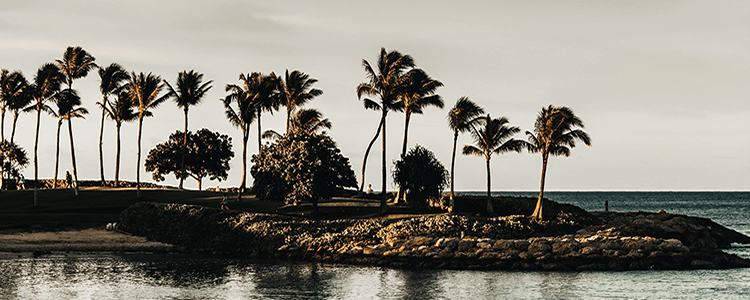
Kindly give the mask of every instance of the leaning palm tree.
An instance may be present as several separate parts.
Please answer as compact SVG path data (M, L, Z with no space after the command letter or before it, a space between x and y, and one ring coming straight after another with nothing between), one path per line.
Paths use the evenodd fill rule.
M379 127L382 131L382 175L381 212L387 212L386 183L386 125L385 120L389 111L398 110L402 107L398 105L398 98L403 81L404 73L409 69L415 66L413 59L410 55L403 55L397 51L386 52L385 48L381 48L377 63L378 71L376 72L367 60L362 59L362 65L370 82L359 84L357 88L357 95L360 100L365 95L378 97L381 102L377 102L368 98L364 98L364 105L366 109L381 110L381 115ZM376 136L369 145L364 158L363 166L362 187L364 184L364 169L369 151L373 143L377 137L377 133Z
M0 140L5 140L4 133L4 119L6 110L10 108L12 110L11 106L22 104L18 101L24 101L29 98L24 95L25 88L28 84L25 78L20 71L15 71L11 72L4 69L0 71Z
M450 202L450 211L454 211L455 207L454 198L454 172L457 141L459 133L470 132L472 127L472 121L483 114L484 114L484 110L465 96L460 98L459 98L453 107L449 112L448 117L448 127L454 132L452 158L451 157Z
M434 106L442 109L444 105L442 98L435 93L438 88L443 86L442 82L430 78L426 72L420 69L413 69L406 73L403 90L400 96L398 105L402 107L402 110L405 114L404 136L401 155L402 159L406 155L409 124L412 114L422 114L425 107ZM395 200L400 201L404 196L404 186L400 186Z
M99 68L98 74L100 78L100 83L99 87L102 95L102 101L97 103L102 109L101 122L100 126L99 147L100 176L102 186L105 182L103 159L103 143L104 121L107 108L110 104L109 99L109 95L117 95L123 87L129 76L126 70L120 65L116 63L111 63L110 65L104 68Z
M506 126L509 122L507 118L492 119L489 114L487 116L473 122L478 123L479 127L472 126L471 136L474 141L475 145L464 145L462 153L468 155L484 156L486 161L487 179L487 205L486 207L487 213L493 213L493 208L491 200L490 160L493 153L502 154L510 152L520 152L526 145L524 141L510 138L515 134L521 131L519 127L513 126Z
M286 107L287 112L286 129L287 134L291 131L292 114L296 111L298 107L302 106L314 98L323 94L321 90L313 88L312 87L318 80L310 77L306 74L300 71L296 70L290 74L288 70L286 70L284 80L279 80L279 92L280 104Z
M532 219L542 221L542 203L545 181L546 171L549 155L558 156L569 156L571 149L575 147L576 139L589 146L591 145L591 140L588 134L580 129L574 129L577 127L584 128L584 124L582 120L576 116L570 108L564 106L558 107L550 105L540 111L535 122L533 132L527 131L526 134L528 138L527 148L529 152L542 154L542 168L540 190L535 209L532 215Z
M34 206L38 206L38 147L41 112L53 113L53 110L46 104L59 92L63 77L59 68L54 64L48 63L43 65L38 69L33 81L29 86L28 92L33 101L32 105L28 106L24 111L36 111L37 117L35 132L34 153ZM53 181L53 189L55 186L56 181Z
M234 84L227 84L225 89L228 95L222 100L225 108L225 114L230 124L241 129L243 138L242 171L242 180L239 188L238 197L239 202L245 189L246 185L247 155L247 146L250 130L250 125L255 121L256 115L252 102L253 94L252 90L248 89L247 81L243 80L245 83L244 87ZM240 73L240 80L245 76ZM232 106L233 102L235 107Z
M287 134L298 133L305 133L312 134L316 133L320 130L329 129L333 126L328 119L323 117L322 113L315 109L299 109L293 118L290 123L291 126ZM268 130L263 133L262 138L273 140L278 140L283 135L273 130Z
M60 69L64 76L65 81L69 89L72 89L73 81L87 76L90 71L97 67L94 56L92 56L80 46L76 47L69 46L67 47L62 59L57 59L56 62L59 65Z
M139 122L137 160L136 176L137 180L137 197L141 198L140 183L140 170L141 148L142 126L144 118L152 116L151 110L156 108L167 99L166 96L158 97L163 87L162 80L160 76L150 73L146 74L142 72L138 74L132 72L128 81L126 89L133 105L138 108L138 118Z
M69 132L69 136L71 151L71 159L74 183L73 185L76 196L78 195L78 183L74 143L72 131L72 124L71 120L74 118L86 118L83 116L89 113L85 108L80 107L81 101L76 91L71 89L66 89L57 94L55 101L58 110L53 114L58 118L57 131L56 161L54 178L56 182L59 163L59 146L60 130L63 120L67 121Z
M176 82L177 89L173 88L166 79L164 82L167 87L168 92L165 96L173 99L179 108L183 109L185 116L184 133L181 160L181 170L180 174L185 174L185 160L187 143L188 123L188 115L189 107L200 104L201 100L212 87L212 80L202 83L203 74L197 73L193 70L180 72ZM183 182L185 177L181 175L180 179L179 188L183 189Z
M269 112L273 115L273 112L278 110L281 103L279 97L279 92L278 88L280 79L272 72L268 75L261 75L259 79L254 81L254 85L252 87L253 92L252 105L256 113L258 129L258 144L259 152L262 144L261 140L262 136L261 127L261 116L262 112Z
M3 82L3 96L4 100L3 103L13 114L13 118L12 129L10 138L10 142L13 144L17 121L19 115L31 102L30 92L28 86L29 84L25 77L19 72L14 72L8 77L12 77L7 82Z
M120 153L121 155L121 127L123 123L138 120L138 115L134 110L133 105L130 99L128 92L123 90L118 93L115 101L109 102L109 106L104 109L106 109L107 117L116 123L117 136L116 149L115 179L114 186L119 187Z

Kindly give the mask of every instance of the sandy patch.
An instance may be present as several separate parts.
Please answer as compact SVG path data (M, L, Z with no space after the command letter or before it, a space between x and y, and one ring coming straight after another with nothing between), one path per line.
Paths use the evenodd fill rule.
M101 229L87 229L81 230L51 232L41 232L6 234L0 234L0 252L23 252L46 251L139 251L154 252L179 251L178 247L168 244L150 241L143 237L134 236L129 234L115 231L109 231Z

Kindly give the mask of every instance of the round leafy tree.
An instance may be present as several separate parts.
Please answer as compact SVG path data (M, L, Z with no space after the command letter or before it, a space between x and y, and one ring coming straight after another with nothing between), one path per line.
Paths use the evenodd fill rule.
M21 171L27 166L29 162L26 151L21 147L15 143L4 140L0 144L0 188L6 189L4 182L5 179L17 179L21 176Z
M279 138L276 143L263 147L259 154L253 155L251 173L254 178L253 190L259 199L270 201L284 201L288 203L298 203L302 201L310 201L317 212L317 203L321 200L329 199L342 189L346 187L356 187L356 180L348 159L343 156L333 140L324 134L320 134L300 132L293 132Z
M395 183L405 187L408 192L408 200L413 207L424 207L428 199L439 197L443 189L447 187L449 173L431 151L418 145L412 149L400 160L396 161L394 170L392 174Z
M202 189L202 179L208 176L210 180L227 180L229 168L229 161L235 155L232 151L231 137L203 128L196 133L188 132L187 137L187 150L185 156L185 173L181 173L181 166L183 139L184 133L178 130L169 136L169 140L151 149L145 162L146 172L153 172L152 178L158 182L165 180L164 176L170 173L174 173L176 179L191 177L199 183L199 190Z

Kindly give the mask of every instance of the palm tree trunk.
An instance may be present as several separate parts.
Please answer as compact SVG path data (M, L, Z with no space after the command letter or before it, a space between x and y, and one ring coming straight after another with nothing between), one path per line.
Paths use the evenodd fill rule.
M243 165L242 172L242 181L239 189L238 196L238 202L242 200L242 194L246 187L246 181L247 159L247 145L249 137L249 123L246 123L242 129L243 139L243 144L242 161Z
M68 118L67 121L68 123L69 133L71 152L72 168L73 172L74 186L74 192L77 197L78 195L78 182L76 164L74 145L74 141L72 131L72 123L70 118Z
M285 130L287 135L289 134L291 118L291 110L289 106L287 106L287 113L286 126L286 130Z
M115 181L114 186L117 187L119 186L119 173L120 165L121 143L120 132L121 127L121 123L116 124L117 130L117 136L116 155L115 176Z
M386 119L387 111L384 106L382 117L382 184L381 203L380 207L381 209L381 213L386 213L388 208L387 204L386 185Z
M141 198L140 181L140 167L141 149L141 145L142 125L143 117L142 113L140 117L139 115L139 128L137 141L138 145L137 156L137 163L136 174L137 182L136 186L137 192L137 198Z
M487 204L486 209L488 214L492 214L493 212L492 200L491 195L491 181L490 162L490 158L488 155L486 158L487 179Z
M182 154L181 161L180 174L181 174L180 178L179 189L183 189L183 183L185 176L185 163L186 149L187 141L188 119L188 110L187 105L184 111L185 113L185 126L183 138Z
M532 220L542 221L542 202L545 183L546 170L547 166L548 158L548 152L543 153L543 162L541 178L540 190L538 198L535 209L532 215Z
M258 128L258 150L260 153L262 143L261 142L261 112L262 111L258 110L257 120Z
M14 112L14 117L12 127L12 129L10 141L12 144L14 140L15 130L16 132L16 127L18 115L18 111Z
M454 171L455 165L456 149L457 145L458 131L454 131L454 138L452 155L451 164L450 186L450 210L451 212L455 211L454 194Z
M103 99L101 121L100 127L99 146L99 152L100 172L101 184L104 185L105 183L104 171L103 162L103 134L104 126L105 112L104 101ZM106 100L106 96L104 99Z
M404 138L402 146L402 151L400 157L402 159L405 157L407 148L408 138L408 131L411 112L406 110L405 115ZM399 189L396 196L395 202L397 202L403 199L406 203L405 194L405 190L403 186L399 186Z
M0 110L0 140L4 141L5 140L4 135L4 123L5 111L5 107L3 104L3 106Z
M358 193L360 197L361 196L363 195L363 190L365 182L365 169L369 153L375 141L376 141L380 134L381 129L383 125L383 120L381 117L381 120L379 124L377 129L376 134L373 139L369 143L365 153L362 168L361 185Z
M35 178L34 183L34 206L36 207L38 204L38 140L40 124L40 118L41 108L37 105L37 120L35 133L34 156L34 174Z
M58 124L56 138L56 153L55 168L53 184L53 189L56 188L57 178L59 163L59 152L60 128L62 124L62 119L58 119Z

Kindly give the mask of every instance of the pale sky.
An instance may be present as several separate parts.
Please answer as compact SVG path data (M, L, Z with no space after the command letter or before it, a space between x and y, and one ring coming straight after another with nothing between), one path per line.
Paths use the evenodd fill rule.
M320 81L315 85L325 93L305 106L318 109L334 124L330 132L359 177L364 152L378 125L380 112L365 110L354 92L357 85L367 79L360 63L363 58L374 64L381 47L413 56L418 67L446 85L437 92L443 97L446 109L427 108L424 115L415 115L410 122L409 147L419 144L433 151L449 169L453 136L445 121L448 110L460 96L467 96L495 117L504 116L524 131L532 129L537 112L546 105L569 106L585 123L594 146L578 145L569 157L552 157L549 162L546 190L750 190L750 1L243 1L119 1L3 0L0 4L0 68L22 71L29 80L41 64L59 59L67 46L83 46L102 67L116 61L129 71L154 73L174 83L178 72L193 69L215 82L201 106L190 109L190 131L205 127L232 136L235 154L228 182L204 181L204 187L239 185L241 178L241 132L226 121L221 101L226 83L238 83L239 73L301 70ZM90 113L86 120L73 120L79 178L99 180L98 144L100 109L94 104L101 99L96 72L74 83ZM541 155L513 153L492 157L492 190L539 190ZM154 117L144 120L143 161L149 150L183 126L183 112L169 101L154 111ZM456 155L456 190L483 190L487 187L484 158ZM43 115L40 136L40 178L53 177L56 119ZM120 179L135 180L137 123L123 125L123 151ZM403 138L404 114L390 113L387 126L388 162L397 160ZM20 116L16 141L33 157L34 114ZM115 127L112 121L105 121L105 175L114 178ZM380 143L371 152L365 181L380 189ZM60 174L71 168L67 131L61 137ZM262 116L263 129L283 130L285 113ZM257 126L253 125L248 153L257 153ZM459 137L459 147L472 141L467 134ZM141 180L152 181L141 165ZM6 136L10 135L10 115L6 115ZM23 173L33 179L33 163ZM187 179L187 188L198 188L195 180ZM172 175L163 184L177 185Z

